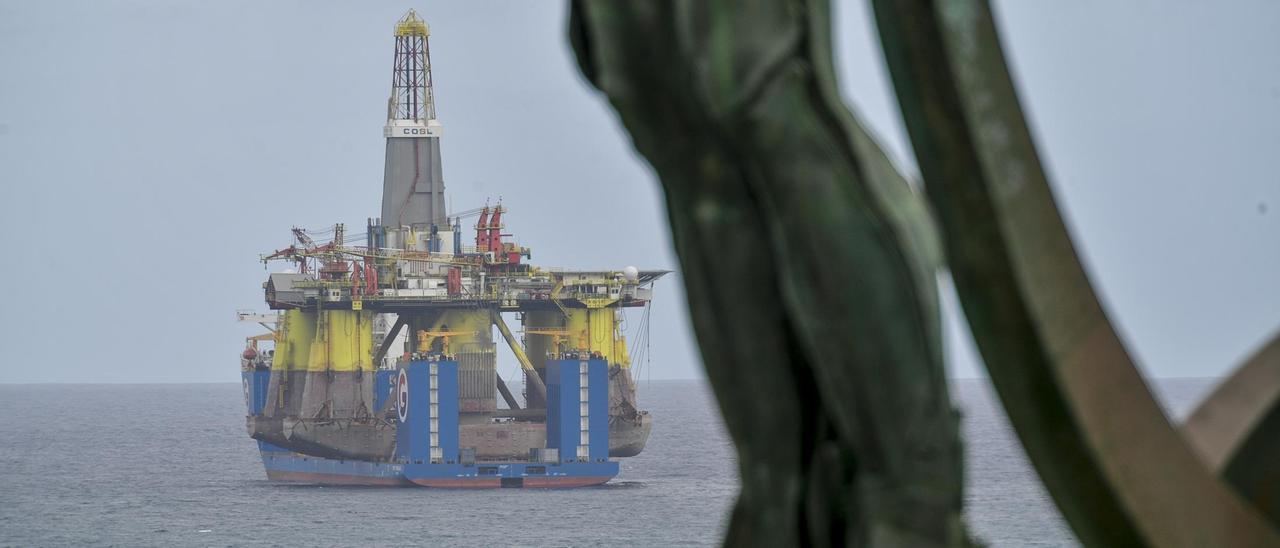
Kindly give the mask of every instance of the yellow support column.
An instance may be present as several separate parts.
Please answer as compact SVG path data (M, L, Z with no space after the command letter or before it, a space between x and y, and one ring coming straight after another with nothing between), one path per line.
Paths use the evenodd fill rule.
M372 312L341 310L322 310L316 314L315 337L311 342L302 404L299 413L303 418L352 418L372 415L374 366L372 360L373 347L372 336Z
M310 357L310 348L315 332L315 314L304 310L287 310L282 316L278 329L267 400L263 414L272 417L297 416L300 410L305 384L305 376Z
M580 351L587 351L600 354L611 365L619 365L628 366L630 362L625 343L625 338L621 332L620 310L616 308L572 308L567 310L567 329L570 334L569 344Z

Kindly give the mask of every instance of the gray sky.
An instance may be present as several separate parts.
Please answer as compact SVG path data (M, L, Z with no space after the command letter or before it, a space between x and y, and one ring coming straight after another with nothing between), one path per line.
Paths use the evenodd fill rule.
M0 279L8 293L0 310L0 382L232 382L238 375L236 355L253 329L232 321L236 308L262 308L258 254L288 244L290 226L320 227L340 220L362 232L365 218L378 213L382 174L385 103L389 91L393 21L413 6L430 22L438 111L446 130L443 151L447 193L459 211L501 196L511 211L507 224L542 266L675 268L658 187L605 104L581 81L564 38L565 4L560 2L300 2L0 1L0 223L11 245ZM1218 375L1280 326L1280 37L1280 3L1251 2L1224 9L1211 5L997 2L1006 45L1058 196L1111 316L1146 371L1157 376ZM847 98L909 173L915 171L864 3L837 2L840 73ZM702 377L678 278L661 282L654 311L649 379ZM982 372L955 314L947 319L952 374L968 377Z

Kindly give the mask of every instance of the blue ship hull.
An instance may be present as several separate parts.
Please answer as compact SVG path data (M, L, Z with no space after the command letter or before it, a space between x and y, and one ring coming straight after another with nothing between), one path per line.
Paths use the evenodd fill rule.
M432 409L444 414L429 424L444 430L425 437L422 429L426 421L410 419L415 413L402 412L396 458L389 462L332 459L306 455L261 441L257 442L268 480L274 481L330 485L390 486L416 486L451 488L500 488L504 487L557 488L580 487L605 483L618 474L618 463L607 459L608 443L607 410L596 415L595 409L608 402L604 363L592 364L592 377L601 376L601 381L592 381L591 414L603 418L580 440L578 408L581 402L576 398L579 361L566 361L563 377L565 386L558 382L549 383L548 421L549 427L548 446L571 457L550 462L465 462L458 457L456 397L448 398L457 391L448 389L457 379L448 375L457 365L449 362L432 362L442 370L440 382L440 400L433 405L426 398L437 391L404 389L400 399L407 409ZM249 415L260 415L266 402L270 371L245 371L242 376ZM396 388L398 379L403 381L425 379L426 363L414 362L412 375L404 373L408 368L397 371L378 371L377 402L379 408ZM573 457L585 451L591 458Z
M462 465L382 463L348 460L343 461L307 456L281 449L259 442L264 466L268 480L284 482L327 485L395 486L414 486L457 488L498 488L502 487L551 488L581 487L606 483L618 473L617 463L584 463L562 464L520 463L478 463L474 465Z

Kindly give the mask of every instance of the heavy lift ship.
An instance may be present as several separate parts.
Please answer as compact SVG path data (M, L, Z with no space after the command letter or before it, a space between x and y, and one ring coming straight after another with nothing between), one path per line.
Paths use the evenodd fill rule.
M618 472L615 458L633 456L643 450L651 425L649 414L638 408L622 321L624 308L648 306L654 282L668 272L627 268L617 270L577 271L538 268L525 263L531 251L505 240L502 204L446 216L440 156L441 123L435 118L426 25L411 9L395 26L396 49L387 125L382 217L368 220L361 247L340 223L325 233L329 240L295 227L293 245L262 257L264 262L288 261L294 268L270 274L263 286L271 314L241 313L241 320L262 323L272 333L251 337L241 359L251 437L258 440L268 478L275 480L356 484L412 484L454 487L574 486L604 483ZM523 369L523 406L496 369L495 326ZM476 216L474 246L463 245L462 220ZM518 315L524 341L518 341L503 318L504 311ZM270 340L275 348L261 350L259 343Z

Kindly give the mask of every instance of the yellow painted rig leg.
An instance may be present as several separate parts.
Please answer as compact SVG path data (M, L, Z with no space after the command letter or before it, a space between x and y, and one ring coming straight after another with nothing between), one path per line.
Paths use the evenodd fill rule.
M303 418L360 418L372 416L374 380L372 357L372 312L345 310L323 310L316 315L315 336L311 342L306 372L306 384L299 416Z
M573 308L566 311L566 328L571 337L570 344L578 350L603 357L609 365L610 456L626 457L638 455L645 445L651 428L651 417L645 412L640 410L636 396L636 388L630 373L630 358L622 328L622 311L617 308Z
M315 334L315 313L301 310L289 310L284 312L278 328L269 386L267 401L262 414L267 417L297 416L300 410L307 366L309 362L311 343Z
M496 348L493 338L489 309L459 309L444 311L421 324L416 333L419 351L430 351L443 352L456 358L459 363L459 410L464 413L485 413L496 411Z

